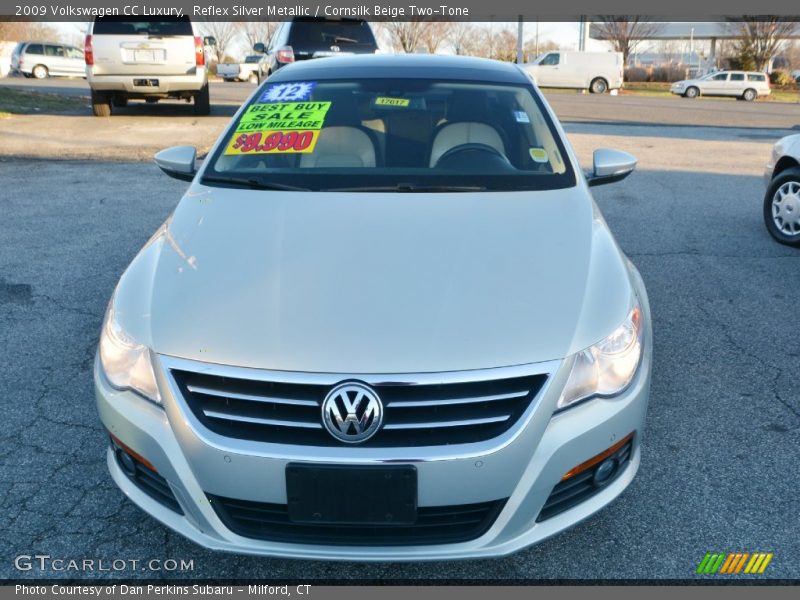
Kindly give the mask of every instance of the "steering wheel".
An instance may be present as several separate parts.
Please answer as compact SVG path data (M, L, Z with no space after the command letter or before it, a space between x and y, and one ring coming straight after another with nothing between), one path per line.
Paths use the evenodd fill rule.
M475 153L479 153L490 154L501 159L510 165L507 157L500 151L494 147L487 144L479 143L466 143L452 147L440 156L436 163L437 168L446 160L450 160L455 156L460 154Z

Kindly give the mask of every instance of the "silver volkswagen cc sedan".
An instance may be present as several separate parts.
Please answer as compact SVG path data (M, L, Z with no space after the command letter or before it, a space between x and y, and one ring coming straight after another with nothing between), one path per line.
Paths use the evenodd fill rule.
M203 546L231 552L314 559L425 560L502 556L534 544L592 515L622 493L637 472L649 390L652 341L649 304L641 276L621 251L592 198L589 187L620 180L632 172L637 160L621 151L597 149L592 169L583 173L552 110L526 74L514 65L472 58L380 55L333 58L290 65L271 76L246 102L198 168L194 147L175 147L157 154L156 163L169 175L192 182L174 211L125 270L108 306L95 365L96 400L109 439L107 464L116 483L132 501L164 524Z

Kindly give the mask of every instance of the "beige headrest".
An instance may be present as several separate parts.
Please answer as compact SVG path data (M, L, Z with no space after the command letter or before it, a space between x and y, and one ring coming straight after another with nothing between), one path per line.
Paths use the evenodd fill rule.
M505 148L499 133L489 125L477 122L459 122L446 125L435 136L432 146L430 161L430 166L434 167L441 156L453 147L469 143L479 143L488 145L496 149L505 155Z
M358 128L341 126L323 128L320 133L313 152L301 155L300 168L349 167L374 167L376 162L375 149L370 137Z

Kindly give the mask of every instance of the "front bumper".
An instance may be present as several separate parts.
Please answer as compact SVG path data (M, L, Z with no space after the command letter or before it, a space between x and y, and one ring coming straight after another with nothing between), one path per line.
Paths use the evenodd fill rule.
M196 74L186 75L95 75L88 73L88 82L91 89L96 91L125 93L132 96L144 96L177 94L183 92L197 92L206 85L206 75L205 68L198 68ZM158 80L158 85L134 85L136 80Z
M204 547L237 553L311 559L377 561L445 560L504 556L541 541L589 517L616 498L631 482L639 468L642 432L649 396L652 348L649 307L644 297L644 352L640 369L627 391L612 399L594 399L555 415L552 411L568 375L569 361L552 363L551 375L513 436L458 447L398 448L309 448L230 439L215 435L197 423L163 365L170 359L158 361L156 376L163 396L163 409L134 394L110 387L95 361L96 398L101 420L115 438L151 463L168 484L183 513L171 510L141 489L124 473L111 448L108 452L108 467L116 483L135 504L169 527ZM501 511L485 533L468 541L441 544L378 546L276 542L237 535L226 526L210 503L209 496L223 496L252 502L287 503L284 472L289 461L314 463L357 464L414 464L418 473L418 506L425 507L468 504L508 498ZM629 461L618 477L586 500L546 520L536 521L553 489L567 471L609 448L631 433L635 433Z

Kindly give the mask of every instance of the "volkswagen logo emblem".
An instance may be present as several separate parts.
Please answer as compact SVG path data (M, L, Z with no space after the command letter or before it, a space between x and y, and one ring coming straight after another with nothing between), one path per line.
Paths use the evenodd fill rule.
M330 48L331 51L336 52L340 52L340 47L337 45L332 45Z
M357 443L364 442L375 434L381 426L383 421L383 405L376 392L368 386L355 382L348 382L337 385L329 392L322 403L322 419L324 426L333 437L345 443Z

